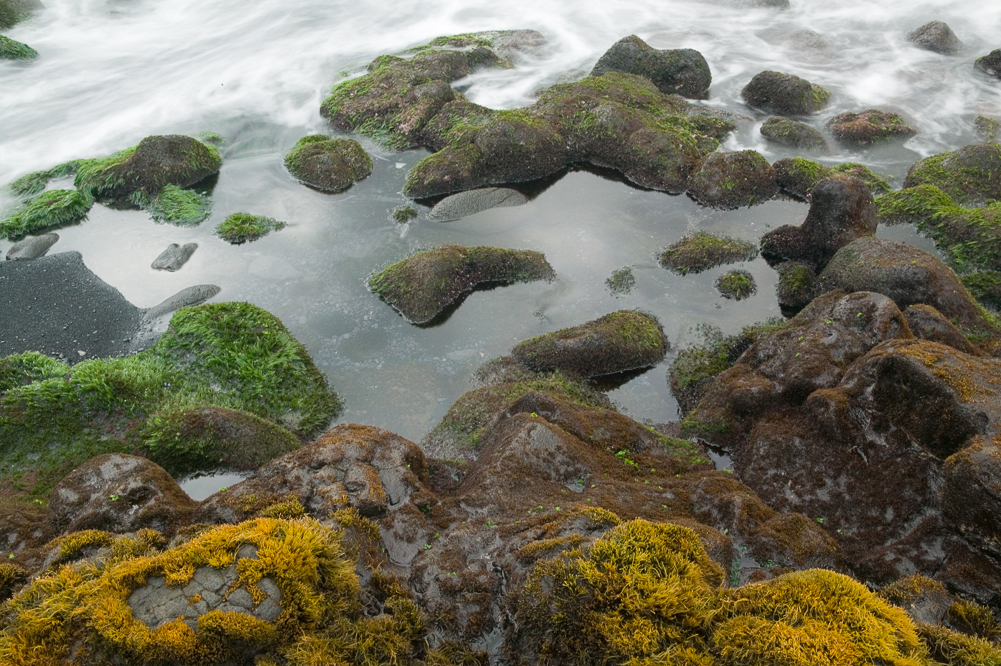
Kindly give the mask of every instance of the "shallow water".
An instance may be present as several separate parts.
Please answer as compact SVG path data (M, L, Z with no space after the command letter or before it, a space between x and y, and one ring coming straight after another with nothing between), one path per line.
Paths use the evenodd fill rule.
M149 307L189 284L215 283L224 289L215 300L248 300L278 315L308 349L347 405L341 420L375 424L418 441L469 386L469 377L481 362L505 353L522 338L589 320L618 308L641 308L659 316L675 350L692 339L692 326L708 320L729 331L779 313L774 297L775 273L759 259L745 265L758 282L758 295L737 304L719 297L712 283L729 266L682 279L658 267L655 253L694 228L754 240L774 225L802 222L806 204L778 200L750 209L721 212L584 171L569 172L524 206L486 211L459 221L438 224L422 218L403 226L390 220L407 172L426 152L392 153L363 140L376 165L372 176L340 195L321 194L295 183L281 165L284 153L305 133L329 131L317 111L332 83L359 72L371 58L450 33L514 27L539 29L551 42L545 52L509 71L481 72L458 84L472 100L498 109L530 105L532 92L572 68L588 70L610 44L633 32L658 47L695 47L708 58L714 79L707 104L750 115L739 101L739 90L758 70L775 69L801 75L832 90L832 105L809 122L818 127L836 113L875 106L901 112L921 133L902 146L826 156L826 162L861 161L898 181L915 159L975 141L971 120L980 113L1001 115L1001 86L973 72L973 58L1000 46L1001 3L943 0L921 2L845 0L817 3L795 0L791 10L733 8L690 2L484 2L477 0L401 3L296 1L259 3L46 0L47 9L5 34L36 47L42 57L31 64L0 62L0 183L69 159L107 154L153 134L216 131L227 141L211 219L192 230L155 224L144 213L95 207L85 223L59 230L61 240L50 252L80 250L87 266L138 306ZM523 284L474 293L440 327L411 327L364 287L368 274L419 249L449 242L544 251L559 276L555 282ZM635 418L661 422L678 417L665 380L666 363L611 392L611 398ZM211 232L225 216L238 210L287 220L289 227L254 243L230 247ZM912 48L904 33L932 19L946 20L970 49L961 56L947 57ZM200 244L190 262L175 274L152 271L150 262L171 242ZM772 160L791 154L765 145L757 131L761 118L726 140L725 149L755 148ZM632 265L637 283L630 295L614 297L603 283L613 270ZM879 234L911 242L914 230L897 226ZM821 35L804 46L803 29Z

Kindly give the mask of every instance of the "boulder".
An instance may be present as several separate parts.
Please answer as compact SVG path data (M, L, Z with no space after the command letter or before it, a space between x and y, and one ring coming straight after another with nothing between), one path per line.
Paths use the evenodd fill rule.
M981 71L996 78L1001 79L1001 49L997 49L988 54L980 57L975 62L975 67Z
M0 0L0 29L6 30L14 26L15 24L27 19L36 11L45 7L39 0Z
M285 157L285 165L292 175L303 183L324 191L337 192L345 190L355 182L369 176L372 170L372 160L358 142L350 139L334 138L323 135L309 135L299 140Z
M221 292L221 288L216 285L197 285L183 289L160 303L146 310L142 320L144 324L148 324L167 314L174 312L183 307L199 305Z
M49 228L74 224L84 220L93 204L93 199L84 193L74 190L49 190L32 197L15 209L12 215L0 221L0 237L12 240Z
M54 487L49 497L49 509L53 521L63 534L85 530L102 530L116 532L132 532L148 528L171 536L191 521L197 506L162 467L144 457L115 453L97 456L82 464Z
M883 142L899 139L906 139L916 134L915 130L907 124L899 114L887 112L876 109L870 109L862 112L846 112L837 115L828 122L827 127L839 143L851 147L864 147Z
M14 244L6 253L6 260L15 260L34 259L46 254L49 249L58 241L59 237L56 233L50 233L39 236L29 237Z
M825 89L799 77L774 71L764 71L754 76L741 92L742 99L751 107L781 115L808 115L819 111L825 107L829 101L830 93Z
M0 60L32 60L38 57L38 52L29 46L11 39L0 34Z
M512 348L512 356L525 366L536 372L559 370L573 377L591 377L616 373L654 365L663 359L670 346L660 324L653 316L636 311L617 311L576 327L564 329L525 340Z
M712 153L690 180L688 192L693 199L702 204L713 208L730 209L763 203L774 197L778 190L774 170L764 157L755 151L746 150L737 152Z
M1001 507L1001 435L997 434L1000 424L994 412L992 423L985 428L988 434L976 436L972 444L959 450L945 461L944 472L945 481L943 499L945 515L954 523L964 536L979 548L997 558L1001 553L1001 522L999 518ZM993 387L1001 385L1001 370L994 368Z
M556 274L541 253L530 251L519 251L488 247L462 247L455 245L447 245L423 252L391 265L369 278L369 288L402 314L410 323L419 324L430 322L481 284L511 283L538 280L553 280Z
M887 193L891 189L889 183L862 164L851 162L842 163L829 167L824 166L817 162L798 157L780 159L772 165L776 175L776 180L782 192L794 198L809 202L809 195L818 182L826 178L839 175L845 175L860 179L865 183L874 197Z
M861 180L848 176L838 175L818 182L811 191L810 208L806 219L800 227L784 225L766 233L761 240L761 254L772 266L787 261L796 261L812 267L814 271L819 271L825 266L840 248L861 237L874 235L877 227L876 207L869 189Z
M817 278L817 274L812 266L796 261L786 261L775 266L779 277L776 289L777 300L784 314L793 314L798 312L820 295L820 289Z
M448 196L436 204L427 215L427 219L441 222L454 221L490 209L500 207L520 206L528 202L528 198L516 190L508 188L488 187L458 193Z
M165 270L171 272L177 271L189 260L191 256L198 247L196 243L190 243L180 246L176 243L172 243L152 262L151 267L156 270Z
M955 202L962 205L981 206L988 202L1001 199L1001 144L991 143L969 145L954 151L943 153L919 160L908 171L902 187L909 188L924 184L934 185L951 197Z
M921 574L916 574L899 579L879 590L880 597L905 610L913 621L937 625L941 625L946 618L947 613L953 602L953 598L941 583Z
M910 329L917 338L931 341L946 345L964 353L974 355L978 354L977 350L958 328L932 306L921 304L907 306L903 313Z
M778 145L809 150L826 151L827 145L823 135L812 127L804 123L787 118L774 116L767 119L760 128L760 133L770 142Z
M662 252L659 259L662 266L678 274L699 273L719 265L753 260L757 255L757 249L753 244L726 236L718 236L702 232L696 232L681 239Z
M923 25L908 33L907 40L920 48L942 54L953 55L963 50L964 46L948 25L941 21L936 20Z
M639 75L651 80L661 92L678 94L690 98L702 99L706 97L711 83L711 73L708 64L702 54L693 49L660 50L651 47L635 35L630 35L617 42L600 58L589 76L599 76L611 71Z

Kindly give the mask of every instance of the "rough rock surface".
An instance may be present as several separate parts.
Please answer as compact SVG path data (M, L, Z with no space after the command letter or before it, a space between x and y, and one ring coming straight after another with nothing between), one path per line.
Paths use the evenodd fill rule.
M826 141L821 133L812 127L804 123L787 118L777 117L769 117L760 128L761 135L774 144L790 147L810 150L825 151L827 147Z
M191 256L198 247L196 243L190 243L180 246L176 243L172 243L152 262L151 267L156 270L166 270L172 272L179 270L190 258Z
M949 55L957 54L964 48L963 44L947 24L936 20L919 27L907 34L908 41L920 48L938 53Z
M303 183L324 191L337 192L345 190L355 182L369 176L372 170L372 160L358 142L350 139L333 138L322 135L310 135L299 140L285 158L285 164L291 174Z
M862 112L845 112L836 116L828 122L828 128L837 141L847 146L858 147L865 147L878 143L898 139L906 139L916 134L915 130L904 122L903 118L898 114L886 112L876 109L870 109Z
M810 200L810 194L817 183L829 177L841 175L854 177L863 181L874 197L887 193L891 188L888 182L864 165L852 162L843 163L828 167L803 157L778 159L772 166L776 174L776 180L782 192L794 198L806 201Z
M997 49L988 54L980 57L975 62L975 67L981 71L997 78L1001 79L1001 49Z
M931 306L922 304L908 306L903 313L911 331L918 338L950 346L959 351L973 355L978 355L977 350L958 328L943 315Z
M730 209L764 203L779 193L774 170L764 157L755 151L747 150L736 152L716 152L708 156L699 170L690 180L688 193L693 199L706 206L723 209Z
M488 187L458 193L448 196L436 204L427 215L427 219L441 222L454 221L490 209L500 207L520 206L528 202L527 197L516 190L508 188Z
M651 80L661 92L678 94L690 98L702 99L706 97L711 83L711 73L708 64L702 54L693 49L654 49L634 34L622 39L610 48L599 60L591 72L589 76L600 76L605 73L612 71L643 76Z
M823 109L829 101L830 93L823 88L799 77L774 71L764 71L754 76L741 92L741 97L749 106L780 115L808 115Z
M6 260L15 260L34 259L46 254L49 249L59 240L59 236L53 232L39 236L30 237L16 243L9 249L6 255Z

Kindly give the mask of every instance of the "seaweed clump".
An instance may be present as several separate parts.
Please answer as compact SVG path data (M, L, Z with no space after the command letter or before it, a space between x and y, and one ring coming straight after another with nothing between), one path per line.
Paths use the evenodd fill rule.
M182 188L169 184L164 186L154 198L150 199L140 192L133 197L133 202L147 210L154 221L170 223L179 226L195 226L208 218L211 212L211 202L208 196L194 190Z
M847 162L828 167L814 161L798 157L778 160L773 164L778 184L784 193L801 200L808 200L808 196L819 181L841 174L857 178L866 184L873 196L878 196L888 192L892 189L886 180L861 163Z
M742 300L751 296L757 291L757 286L752 275L746 270L739 269L730 271L720 276L716 281L715 285L720 294L729 299L734 300Z
M976 144L965 146L955 151L942 153L918 161L910 168L903 184L903 188L910 188L920 185L934 185L961 205L982 206L989 202L1001 199L1001 144L990 142L983 144Z
M15 60L31 60L38 57L38 52L34 49L27 45L16 41L4 36L0 35L0 59Z
M1001 310L1001 272L990 270L981 271L960 277L961 281L974 298L987 307L997 311Z
M232 244L238 244L259 239L273 231L281 230L286 226L285 222L262 216L256 216L245 213L233 213L216 227L216 235L222 239Z
M636 280L631 267L626 267L614 270L611 274L605 281L606 286L613 295L625 295L631 292L632 288L635 286Z
M358 142L350 139L334 138L323 135L311 135L301 138L285 157L285 164L291 174L303 183L324 191L337 192L345 190L355 182L369 176L372 170L372 160Z
M50 190L37 195L28 200L9 217L0 221L0 237L14 240L31 233L55 226L73 224L85 218L93 204L93 199L81 192L73 190Z
M724 236L718 236L699 231L683 238L666 249L660 256L660 262L662 266L678 274L698 273L723 264L754 260L758 253L757 247L751 243Z

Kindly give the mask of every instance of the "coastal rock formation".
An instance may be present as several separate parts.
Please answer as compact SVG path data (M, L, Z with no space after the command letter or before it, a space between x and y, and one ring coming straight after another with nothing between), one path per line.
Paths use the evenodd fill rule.
M882 111L878 109L871 109L860 112L845 112L836 116L828 122L828 128L838 142L844 145L852 147L866 147L877 143L900 139L906 139L916 134L915 130L907 124L899 114Z
M975 62L975 67L979 70L987 74L1001 79L1001 49L997 49L988 54L980 57Z
M809 195L819 181L837 175L846 175L862 180L866 185L874 197L887 193L891 189L889 183L862 164L849 162L828 167L807 159L798 157L780 159L772 165L776 175L776 180L783 193L800 200L809 201Z
M775 144L795 148L819 151L826 151L827 147L826 141L821 133L812 127L804 123L787 118L773 116L767 119L760 128L760 133L769 141Z
M653 82L661 92L669 94L678 94L684 97L699 99L706 98L711 82L711 73L708 64L702 54L693 49L654 49L634 34L620 40L604 53L591 72L589 76L600 76L608 72L620 72L642 76Z
M991 142L983 144L976 144L965 146L957 150L938 154L918 161L909 170L902 187L909 188L924 184L935 186L947 194L956 202L963 205L981 206L992 201L1001 199L1001 144Z
M964 45L946 23L935 20L919 27L907 34L907 40L920 48L942 54L953 55L963 50Z
M757 74L751 80L741 91L741 97L750 107L781 115L807 115L818 112L826 106L830 97L829 91L798 76L772 71L765 71Z

